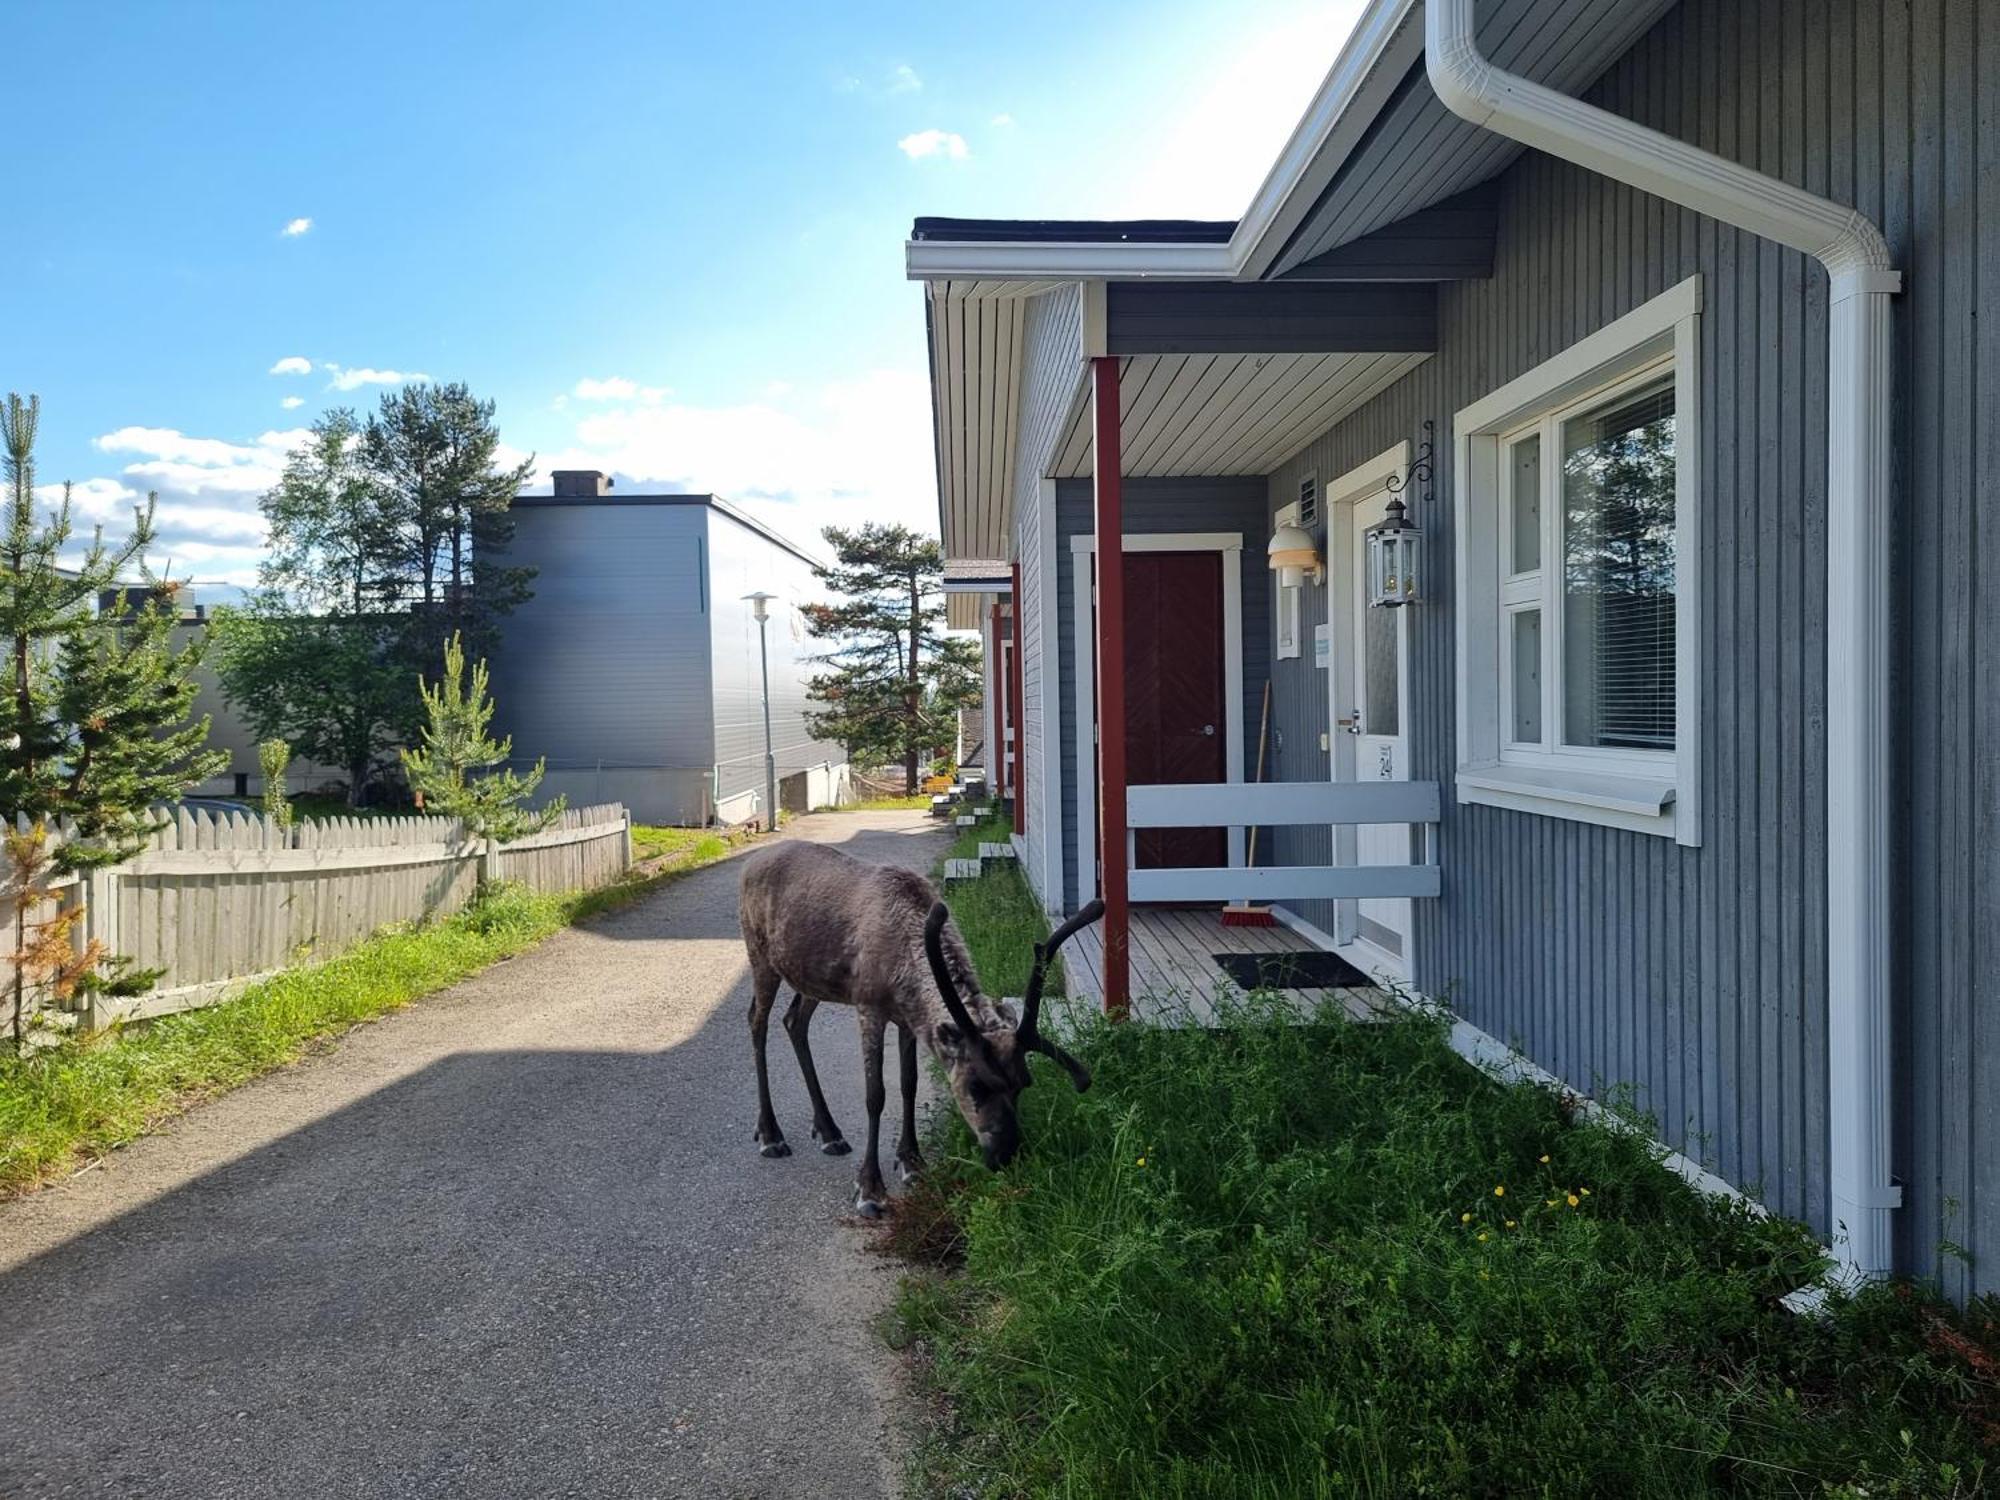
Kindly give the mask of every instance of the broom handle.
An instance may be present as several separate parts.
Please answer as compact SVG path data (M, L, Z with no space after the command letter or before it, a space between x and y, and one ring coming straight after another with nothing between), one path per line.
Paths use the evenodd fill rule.
M1271 683L1268 678L1264 687L1259 733L1256 778L1256 784L1261 784L1264 772L1269 713L1271 698ZM1247 865L1254 868L1257 843L1258 828L1253 824L1250 832Z

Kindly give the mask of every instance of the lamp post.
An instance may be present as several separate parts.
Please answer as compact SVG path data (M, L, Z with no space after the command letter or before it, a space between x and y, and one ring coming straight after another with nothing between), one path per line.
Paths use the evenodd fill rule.
M766 831L775 831L778 824L778 813L771 717L768 659L768 604L776 595L760 591L742 597L752 605L753 615L759 627L764 732L766 753Z

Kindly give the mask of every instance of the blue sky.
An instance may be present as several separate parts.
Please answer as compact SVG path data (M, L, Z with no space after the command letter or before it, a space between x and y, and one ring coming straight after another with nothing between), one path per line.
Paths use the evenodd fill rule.
M118 517L135 492L159 491L165 555L177 577L240 583L254 575L261 531L255 504L304 424L332 403L368 407L397 378L462 379L497 402L505 441L542 465L611 468L623 487L712 489L747 502L797 536L871 516L935 525L920 292L901 275L901 243L915 214L1236 216L1255 189L1351 26L1357 0L918 6L404 3L393 5L30 3L5 16L12 224L0 241L0 387L42 394L41 481L76 480L85 515Z

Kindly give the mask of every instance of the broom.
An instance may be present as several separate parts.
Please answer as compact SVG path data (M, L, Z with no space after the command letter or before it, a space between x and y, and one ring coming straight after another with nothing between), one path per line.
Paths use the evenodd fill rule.
M1268 906L1233 901L1222 908L1221 919L1224 926L1274 926L1276 921ZM1264 771L1271 693L1271 685L1268 678L1264 689L1259 731L1256 782L1261 784ZM1248 865L1254 868L1258 830L1254 824L1249 834Z

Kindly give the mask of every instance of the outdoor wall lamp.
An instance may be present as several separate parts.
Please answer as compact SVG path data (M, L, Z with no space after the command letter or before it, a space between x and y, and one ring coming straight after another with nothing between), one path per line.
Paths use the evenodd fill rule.
M1401 480L1391 479L1387 486L1391 496L1385 517L1365 532L1368 602L1371 607L1398 607L1421 599L1422 532L1409 518L1401 493L1416 479L1430 485L1433 478L1433 421L1424 421L1425 438L1417 457Z
M1308 573L1315 584L1323 582L1324 570L1316 545L1310 533L1298 525L1287 523L1277 528L1267 547L1267 567L1279 574L1280 586L1288 588L1300 587Z

